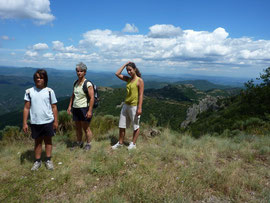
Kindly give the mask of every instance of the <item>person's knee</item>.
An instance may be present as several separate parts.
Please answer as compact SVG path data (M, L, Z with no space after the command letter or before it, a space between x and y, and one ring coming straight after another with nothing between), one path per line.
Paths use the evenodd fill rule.
M52 145L52 137L48 136L47 135L44 139L45 145Z
M91 130L90 127L86 127L88 128L84 129L85 133L87 134L91 134Z
M44 137L39 137L35 139L35 146L42 145L42 144Z

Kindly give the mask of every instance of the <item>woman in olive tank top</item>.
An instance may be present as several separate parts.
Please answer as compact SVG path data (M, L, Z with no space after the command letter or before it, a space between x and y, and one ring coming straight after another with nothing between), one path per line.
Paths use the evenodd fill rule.
M127 92L126 96L125 101L120 114L119 127L119 140L116 144L112 146L112 149L116 149L123 146L123 143L125 135L125 129L131 124L133 128L133 140L129 143L128 149L136 149L136 142L139 135L139 122L142 111L143 96L144 88L144 83L141 77L141 74L139 70L133 62L127 62L121 67L117 70L116 75L120 79L127 82L126 88ZM122 75L122 71L126 68L127 72L129 76Z

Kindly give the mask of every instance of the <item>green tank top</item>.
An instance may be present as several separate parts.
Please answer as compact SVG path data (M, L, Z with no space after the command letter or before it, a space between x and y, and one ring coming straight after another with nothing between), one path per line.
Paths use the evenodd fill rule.
M132 83L130 78L128 81L126 87L127 93L126 97L125 102L127 105L136 106L138 105L138 89L137 84L139 77L134 81Z

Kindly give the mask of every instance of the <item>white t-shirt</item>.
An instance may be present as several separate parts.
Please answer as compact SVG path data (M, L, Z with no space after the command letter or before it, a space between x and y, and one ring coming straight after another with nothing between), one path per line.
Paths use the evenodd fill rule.
M77 82L74 87L74 93L75 97L73 103L73 108L81 108L88 107L89 105L87 101L87 97L83 90L83 86L84 82L80 85L78 85L78 82ZM91 85L92 86L91 82L87 82L86 85L88 89Z
M51 105L57 103L57 100L55 94L53 90L47 87L42 89L40 89L36 87L34 87L27 89L24 98L25 101L29 101L31 102L30 111L30 120L31 124L45 124L50 123L54 121L54 117ZM51 93L51 97L50 99L50 95L49 90ZM30 93L30 98L29 96Z

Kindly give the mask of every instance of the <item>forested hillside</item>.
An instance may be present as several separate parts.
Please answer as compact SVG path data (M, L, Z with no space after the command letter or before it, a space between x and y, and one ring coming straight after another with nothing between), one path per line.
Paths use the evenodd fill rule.
M199 136L203 135L207 133L211 133L222 134L228 136L234 136L240 134L244 131L254 134L265 134L269 132L270 128L270 66L260 76L257 80L256 85L254 80L248 81L245 85L246 89L241 91L241 93L235 96L220 100L219 102L220 108L218 111L209 109L211 110L201 114L196 122L192 124L189 128L195 136Z
M145 97L144 97L142 122L155 123L160 126L168 126L175 130L180 130L180 124L185 120L188 107L197 102L201 99L206 97L207 95L211 95L212 90L207 92L199 90L189 83L184 85L168 85L162 88L158 89L145 89ZM94 115L108 115L119 116L121 108L121 104L124 100L125 96L125 88L119 88L99 87L100 99L100 104L98 108L94 110ZM22 104L20 109L6 114L0 115L0 129L3 129L7 125L14 125L21 126L22 120ZM69 97L63 97L59 98L58 107L59 111L66 110L69 102ZM217 96L229 95L226 90L215 90ZM59 83L64 83L64 81L59 81Z

